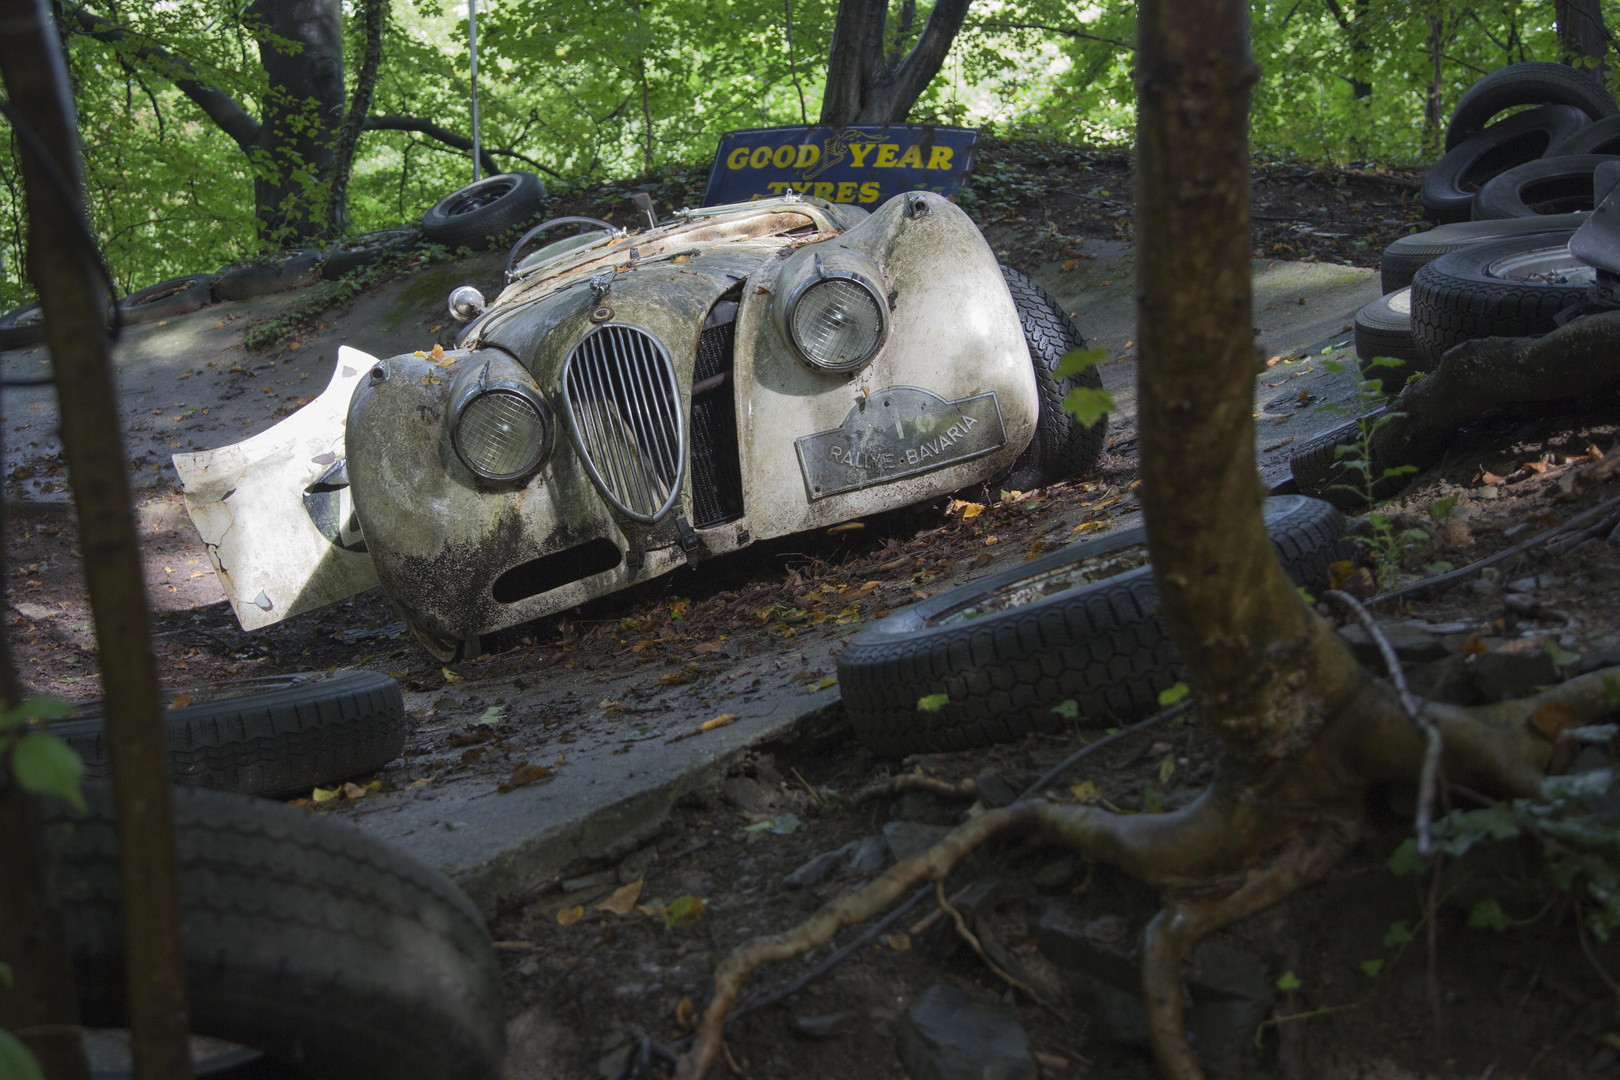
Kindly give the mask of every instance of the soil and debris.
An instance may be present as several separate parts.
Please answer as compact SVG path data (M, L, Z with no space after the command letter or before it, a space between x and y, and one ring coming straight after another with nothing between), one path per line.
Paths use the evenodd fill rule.
M835 679L838 646L874 617L990 571L997 557L1025 558L1134 523L1135 449L1120 441L1095 476L1035 493L983 493L754 548L496 636L489 656L445 666L426 656L377 592L248 636L223 604L189 604L186 584L207 573L206 559L170 530L146 554L160 659L168 686L343 664L390 672L405 686L414 732L401 760L304 805L313 813L357 814L382 787L534 782L584 725L615 725L633 746L672 709L724 716L730 699ZM642 1033L669 1047L689 1029L719 958L751 936L783 930L982 807L1003 804L1104 727L1080 723L1069 733L981 751L879 762L850 740L809 752L766 748L678 807L660 836L614 863L593 864L492 919L512 1021L511 1078L618 1076ZM1379 833L1321 883L1200 943L1187 977L1200 1050L1219 1078L1620 1077L1620 1019L1610 974L1620 969L1620 944L1579 945L1569 899L1531 887L1539 856L1507 843L1448 869L1433 913L1424 881L1391 873L1386 859L1410 827L1412 792L1391 789L1373 797ZM735 1024L728 1037L730 1076L828 1079L949 1075L941 1063L969 1061L998 1077L1150 1079L1133 949L1157 902L1140 884L1066 853L1007 843L967 860L944 889L989 960L1038 995L1013 989L965 941L931 896L817 982ZM1441 594L1380 611L1419 691L1459 702L1498 700L1620 659L1620 519L1610 519ZM1620 492L1604 469L1620 452L1612 416L1572 413L1562 419L1496 419L1459 434L1445 458L1390 505L1384 588L1507 548ZM1129 159L1070 147L986 140L969 207L1014 267L1074 257L1074 237L1129 238ZM96 655L71 517L37 510L8 516L6 629L29 688L81 699L97 696ZM1256 253L1374 265L1381 247L1414 223L1416 176L1369 169L1334 173L1285 163L1256 165ZM1088 757L1045 794L1146 814L1187 803L1215 773L1218 750L1192 721L1167 721ZM553 669L590 673L597 686L521 716L505 714L500 686L542 682ZM913 790L861 797L900 774L974 784L972 801ZM778 988L825 958L828 950L760 972L750 990ZM1498 898L1512 923L1505 932L1468 926L1478 897ZM617 192L560 206L558 212L626 212ZM1347 584L1374 592L1381 572L1369 561ZM677 176L654 199L694 201Z

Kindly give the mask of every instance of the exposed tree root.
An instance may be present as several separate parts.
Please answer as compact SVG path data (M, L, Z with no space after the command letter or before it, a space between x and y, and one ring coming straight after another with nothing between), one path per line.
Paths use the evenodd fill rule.
M978 797L977 785L971 777L956 783L915 773L906 773L872 783L856 794L852 800L853 804L859 805L872 800L898 794L911 789L953 798L974 799Z
M726 1016L748 978L762 964L800 956L825 943L841 928L871 918L924 882L940 884L969 853L1001 835L1018 832L1108 863L1161 890L1166 905L1144 933L1143 978L1152 1046L1167 1080L1203 1080L1186 1035L1181 966L1188 951L1201 936L1253 913L1322 878L1353 846L1364 830L1364 796L1369 785L1387 780L1417 781L1428 755L1428 741L1406 712L1392 687L1363 673L1339 685L1334 708L1320 701L1309 707L1324 712L1313 744L1258 776L1230 768L1192 804L1166 814L1118 815L1098 808L1031 799L985 813L958 827L932 849L898 864L857 892L832 901L793 930L751 940L733 951L716 971L714 990L690 1050L679 1062L680 1080L702 1080L720 1053ZM1605 681L1620 674L1618 668L1575 678L1531 698L1472 708L1427 703L1422 711L1443 739L1445 774L1474 788L1506 795L1531 795L1543 779L1554 748L1528 721L1533 712L1551 701L1571 705L1585 724L1613 714Z

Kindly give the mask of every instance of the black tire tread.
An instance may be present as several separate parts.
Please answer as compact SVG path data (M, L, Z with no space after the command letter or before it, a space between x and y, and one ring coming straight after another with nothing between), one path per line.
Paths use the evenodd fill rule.
M1447 130L1446 147L1448 151L1485 126L1498 112L1515 105L1568 104L1582 109L1595 121L1620 112L1612 98L1598 81L1585 73L1559 63L1534 61L1509 65L1489 73L1476 81L1457 103Z
M372 771L397 757L404 748L406 729L402 692L392 677L364 670L340 670L311 681L275 690L165 710L164 721L173 783L257 795L284 794ZM81 754L89 779L110 779L110 760L98 701L79 707L86 717L52 723L52 731Z
M1055 376L1059 363L1066 352L1085 347L1083 338L1057 301L1043 288L1024 273L1003 265L1002 272L1016 307L1035 370L1039 400L1036 433L1029 446L997 484L1009 490L1032 490L1058 481L1083 476L1093 470L1105 446L1108 417L1100 418L1091 428L1083 427L1063 410L1062 403L1070 390L1081 387L1102 388L1101 373L1094 364L1076 376L1060 379Z
M1185 676L1161 615L1151 567L1144 566L1028 605L952 628L909 634L862 633L839 655L838 672L845 707L860 742L878 756L895 757L923 751L952 751L1013 741L1031 732L1062 728L1067 722L1049 710L1063 700L1075 699L1081 714L1094 724L1123 722L1155 709L1158 694ZM1280 560L1295 582L1314 585L1327 579L1327 564L1348 556L1338 512L1313 500L1308 511L1292 516L1289 527L1272 531ZM1079 558L1144 541L1146 532L1138 528L1067 548L1063 555ZM916 709L919 697L946 692L950 702L933 714ZM981 581L951 591L965 596L989 586ZM928 603L952 604L943 593ZM1024 568L1027 573L1051 563L1044 561Z
M504 1040L499 974L480 913L459 889L432 869L345 824L267 801L209 791L178 789L173 800L189 1007L194 1032L241 1042L321 1076L453 1077L483 1080L499 1075ZM85 1022L94 1026L122 1026L127 1022L116 814L107 788L89 787L90 814L52 829L58 849L56 876Z
M1486 279L1461 275L1452 268L1457 260L1480 248L1465 248L1429 263L1418 271L1413 280L1411 304L1414 342L1432 364L1437 363L1447 350L1464 341L1483 337L1528 337L1547 333L1555 328L1555 315L1585 299L1587 285L1557 285ZM1568 234L1546 234L1549 244L1568 241Z

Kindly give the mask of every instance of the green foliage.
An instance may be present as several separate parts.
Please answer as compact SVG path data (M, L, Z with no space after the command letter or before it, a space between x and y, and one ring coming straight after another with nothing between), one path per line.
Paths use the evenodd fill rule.
M922 696L917 700L917 709L924 712L937 712L950 702L949 693L939 693Z
M1410 465L1386 467L1374 474L1371 449L1372 436L1380 428L1405 414L1388 411L1373 416L1371 407L1382 399L1382 382L1376 378L1360 382L1357 394L1357 433L1354 440L1335 448L1336 463L1350 473L1351 481L1333 484L1331 489L1351 492L1368 506L1379 503L1378 493L1386 481L1414 473L1417 469ZM1368 534L1351 538L1369 552L1377 566L1379 585L1384 588L1390 588L1399 570L1400 557L1404 552L1427 543L1430 535L1421 529L1396 530L1389 516L1371 512L1367 517ZM1369 365L1387 366L1401 362L1376 357ZM1324 366L1331 370L1345 370L1344 365L1329 360ZM1344 412L1338 406L1322 406L1325 411Z
M10 1032L0 1029L0 1080L44 1080L44 1074L37 1060L28 1048Z
M0 710L0 764L9 759L18 785L29 793L58 795L81 811L86 807L78 785L84 766L77 754L63 741L43 729L50 719L69 715L74 711L71 703L44 695L32 695L12 710Z
M1172 706L1189 695L1191 688L1184 682L1177 682L1159 693L1156 700L1161 708Z
M1067 720L1075 720L1079 718L1080 714L1077 702L1072 699L1067 699L1053 706L1050 711Z
M1290 969L1284 972L1276 981L1277 989L1284 992L1289 992L1300 989L1303 984L1299 977Z

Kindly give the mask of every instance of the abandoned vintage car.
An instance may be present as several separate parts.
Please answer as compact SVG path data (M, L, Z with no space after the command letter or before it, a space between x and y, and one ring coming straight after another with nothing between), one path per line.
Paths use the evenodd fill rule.
M967 214L936 194L910 191L870 211L793 195L685 211L633 234L590 219L558 219L587 231L553 241L508 269L506 288L486 308L474 290L457 289L451 309L468 322L454 350L377 359L345 346L323 394L274 427L232 447L175 456L189 511L243 627L255 629L380 584L422 644L441 659L474 653L482 636L767 538L835 524L983 484L1022 490L1089 471L1102 449L1106 420L1082 427L1059 407L1071 387L1101 385L1095 368L1059 379L1058 361L1081 342L1067 314L1028 278L1002 266Z

